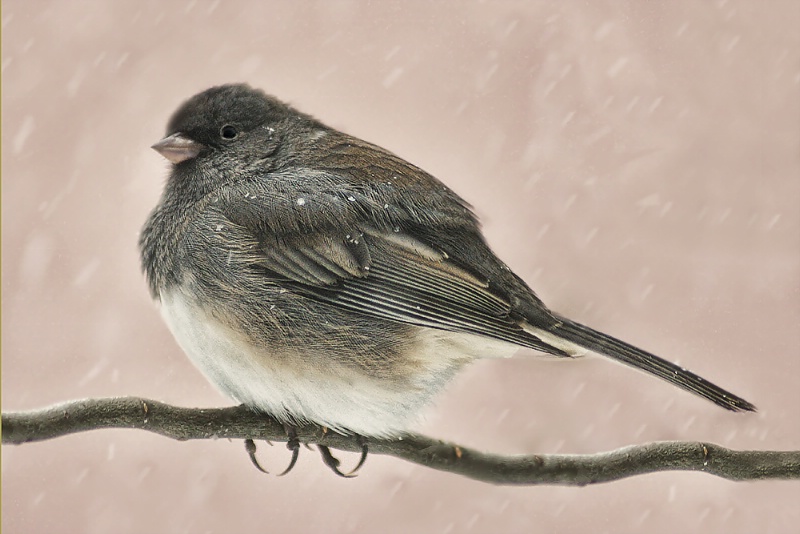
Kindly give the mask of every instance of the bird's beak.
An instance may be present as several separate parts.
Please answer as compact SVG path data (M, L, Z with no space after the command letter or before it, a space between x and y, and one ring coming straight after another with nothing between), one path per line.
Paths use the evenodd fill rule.
M178 133L176 133L162 139L151 147L168 160L174 164L178 164L182 162L196 157L200 152L203 147L203 145Z

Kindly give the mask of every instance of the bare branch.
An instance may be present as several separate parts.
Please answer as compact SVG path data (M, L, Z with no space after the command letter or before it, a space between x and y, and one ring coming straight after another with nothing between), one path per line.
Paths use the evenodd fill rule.
M699 471L734 480L800 479L800 451L734 451L714 444L697 442L658 442L590 455L557 455L503 456L484 453L419 435L410 434L401 438L389 440L369 439L369 452L390 455L438 470L454 473L485 482L509 485L534 485L543 484L584 485L615 480L641 474L672 470ZM108 428L133 428L145 430L178 440L224 438L287 441L287 434L282 424L242 406L218 409L196 409L176 407L146 399L126 397L73 401L34 411L6 413L2 414L2 444L16 444L44 440L78 432ZM339 435L314 426L298 427L297 436L304 443L324 445L346 451L360 451L361 445L356 437Z

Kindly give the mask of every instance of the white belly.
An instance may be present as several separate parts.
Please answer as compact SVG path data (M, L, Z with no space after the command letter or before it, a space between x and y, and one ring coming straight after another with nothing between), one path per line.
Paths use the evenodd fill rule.
M413 354L419 359L419 379L414 385L397 387L393 383L367 376L351 368L331 363L332 359L321 353L287 354L285 350L279 355L271 352L269 347L257 347L237 333L196 307L179 291L161 294L162 314L180 346L211 382L237 401L265 412L285 422L312 422L343 433L352 432L365 436L386 437L401 434L416 422L428 401L461 366L474 358L484 356L510 356L517 349L512 345L477 336L453 333L419 327Z

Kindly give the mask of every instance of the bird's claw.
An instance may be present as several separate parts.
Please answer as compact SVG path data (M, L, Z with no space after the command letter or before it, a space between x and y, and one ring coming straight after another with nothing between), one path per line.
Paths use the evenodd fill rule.
M317 445L324 463L335 473L339 476L346 478L353 478L365 463L368 455L368 441L362 436L357 436L357 440L361 447L361 455L357 464L353 469L346 473L341 471L339 468L341 464L340 460L333 455L328 446L320 444ZM283 476L289 473L294 467L299 457L300 441L297 435L297 428L287 425L285 427L288 436L287 447L292 453L290 462L286 469L277 476ZM245 448L253 465L262 473L269 474L269 472L261 466L256 457L257 448L254 440L249 438L244 440Z
M287 425L285 428L288 436L287 447L293 453L289 464L285 470L277 476L283 476L289 473L294 467L299 456L300 443L295 428ZM257 448L254 440L247 438L244 442L246 451L253 465L262 473L269 474L269 472L261 466L256 457L256 452ZM266 441L271 445L273 443Z
M358 436L358 441L362 448L361 451L361 456L356 466L350 471L346 473L342 472L339 468L341 464L340 460L333 456L328 446L320 444L317 445L324 463L335 473L339 476L346 478L352 478L356 476L358 471L364 464L368 455L368 445L365 437Z
M295 465L299 456L300 444L295 427L286 426L287 434L289 438L287 442L287 449L292 450L292 456L290 463L284 471L277 476L283 476L289 473Z
M266 474L270 473L262 467L258 461L255 455L257 448L255 442L251 439L247 438L244 442L246 451L248 454L253 465L260 471Z

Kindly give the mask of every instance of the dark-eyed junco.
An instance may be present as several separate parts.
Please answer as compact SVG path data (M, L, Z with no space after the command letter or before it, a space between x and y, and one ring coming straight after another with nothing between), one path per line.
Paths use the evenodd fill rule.
M145 224L140 241L143 266L154 298L160 301L163 315L179 344L212 382L237 401L291 424L310 422L341 432L378 437L396 436L408 429L431 399L461 368L476 358L511 356L520 346L569 358L593 351L647 372L733 411L755 411L753 404L668 361L550 311L526 284L491 252L467 203L431 175L386 150L336 130L247 85L224 85L206 90L185 102L170 119L166 137L152 147L173 163L161 200Z

